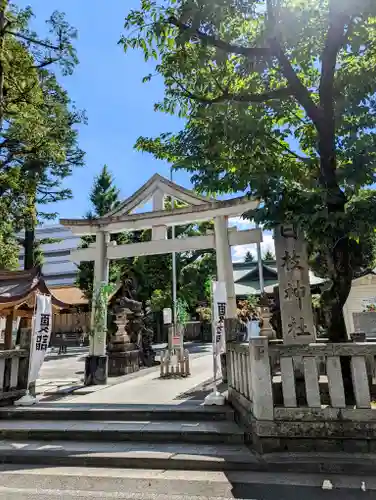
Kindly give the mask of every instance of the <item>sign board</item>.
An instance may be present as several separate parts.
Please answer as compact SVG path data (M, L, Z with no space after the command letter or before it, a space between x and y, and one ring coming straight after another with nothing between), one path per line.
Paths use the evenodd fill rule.
M363 311L368 311L373 310L375 305L376 305L376 297L368 297L370 298L366 298L362 299L361 303Z
M36 295L36 314L33 320L30 355L31 353L29 376L29 383L33 383L37 380L41 366L42 366L50 341L52 326L52 309L51 296L43 295Z
M172 324L172 309L170 308L164 308L163 311L163 321L165 325L168 324Z
M180 347L180 339L181 339L180 335L176 336L173 336L172 339L172 345L174 348L179 347Z

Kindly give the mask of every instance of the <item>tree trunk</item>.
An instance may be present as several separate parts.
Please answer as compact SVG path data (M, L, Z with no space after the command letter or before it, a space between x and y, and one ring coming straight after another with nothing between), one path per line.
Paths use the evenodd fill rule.
M332 271L330 275L332 281L332 285L330 289L324 293L322 298L325 305L329 340L332 342L346 342L348 338L343 312L343 308L345 304L351 289L353 274L349 258L349 238L345 234L340 240L334 243L335 247L329 257L333 264Z
M26 171L29 178L29 185L28 187L29 191L27 195L27 217L25 221L24 258L24 269L28 270L33 268L35 264L35 238L36 214L36 174L35 170L31 168L30 172ZM28 165L30 169L32 164Z
M33 268L34 266L34 258L35 236L35 231L34 226L30 228L25 230L25 235L24 250L25 248L24 257L24 268L25 270L29 270Z
M350 292L353 275L350 259L350 241L345 229L338 222L331 239L327 256L332 284L331 288L323 294L323 300L325 304L328 332L328 336L331 342L346 342L348 338L343 313L343 308ZM345 195L338 184L336 176L336 165L335 130L333 122L329 120L319 132L320 170L321 174L320 181L326 193L326 202L329 219L337 214L344 213L347 200Z
M0 7L0 130L4 129L3 128L4 114L4 86L5 78L3 62L4 58L5 38L6 16L6 11L8 4L8 0L2 0Z

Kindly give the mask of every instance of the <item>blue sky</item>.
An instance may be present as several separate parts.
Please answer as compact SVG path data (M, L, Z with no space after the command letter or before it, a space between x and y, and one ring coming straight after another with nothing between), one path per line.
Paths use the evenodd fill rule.
M135 141L140 135L155 136L164 131L175 131L181 129L181 122L178 118L154 112L152 104L163 96L163 83L160 79L144 85L141 81L143 76L150 72L150 67L144 61L142 54L136 51L129 51L126 55L117 43L123 31L124 19L129 9L139 7L139 0L111 0L107 2L99 0L36 0L30 1L18 0L17 4L21 6L31 5L36 17L33 26L39 34L45 31L45 21L55 9L65 12L69 23L78 29L79 35L76 46L80 63L72 76L59 79L79 108L86 109L88 117L88 125L81 127L79 140L81 148L86 152L86 166L76 171L67 183L73 191L74 201L61 202L50 209L58 211L61 217L82 217L88 209L88 194L94 178L104 164L108 164L124 197L130 195L156 172L168 177L170 168L167 163L155 160L151 155L136 152L133 148ZM189 176L184 173L174 173L174 179L189 188Z
M150 155L134 151L134 145L138 137L142 135L152 137L166 131L173 132L181 129L183 122L176 117L154 112L153 104L163 97L163 80L153 79L151 83L143 84L141 79L153 70L153 62L148 66L140 52L131 50L124 54L123 49L117 43L123 32L124 19L129 10L139 7L139 0L110 0L106 2L100 0L35 0L17 0L17 5L24 7L31 4L35 17L33 27L39 34L44 34L46 29L45 22L54 10L65 12L68 22L78 30L78 39L75 44L80 62L72 76L60 78L60 82L66 89L78 108L87 110L88 125L80 127L79 144L86 153L86 166L76 170L66 183L72 190L74 199L48 206L50 212L56 211L63 218L83 217L89 208L88 195L94 179L104 164L108 165L124 198L130 195L152 176L156 172L168 177L170 171L168 163L156 160ZM234 260L242 260L248 248L255 254L255 245L233 248ZM189 175L184 172L174 172L174 181L190 188ZM264 248L272 248L271 235L266 234ZM235 223L243 230L249 225L238 219Z

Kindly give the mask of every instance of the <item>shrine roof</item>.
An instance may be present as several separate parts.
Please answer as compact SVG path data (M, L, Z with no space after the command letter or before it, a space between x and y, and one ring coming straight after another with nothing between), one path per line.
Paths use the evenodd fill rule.
M233 271L235 286L235 293L238 298L244 298L250 295L261 295L259 276L258 263L256 260L251 262L247 262L233 263ZM264 290L266 294L274 294L273 288L278 284L278 275L275 261L263 261L264 281ZM327 280L318 277L311 271L309 271L310 286L314 287L325 283Z
M73 286L62 286L60 287L50 287L50 291L54 294L54 297L63 302L71 306L78 305L85 305L89 303L89 300L85 296L81 289L77 287Z
M27 302L32 295L37 292L51 296L52 302L53 305L58 308L66 308L70 305L56 298L47 286L44 280L39 267L33 269L25 271L0 271L0 309L4 309L16 306L19 306Z

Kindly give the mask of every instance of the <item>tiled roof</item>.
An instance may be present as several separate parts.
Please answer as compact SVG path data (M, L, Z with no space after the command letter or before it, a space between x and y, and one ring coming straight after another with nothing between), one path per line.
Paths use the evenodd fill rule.
M26 302L36 292L48 295L51 295L52 303L57 307L62 308L66 307L66 303L55 296L54 292L50 291L46 284L39 267L36 267L30 270L10 271L0 271L0 308L4 309L7 308L17 306Z
M73 286L67 286L65 287L50 287L51 291L54 295L56 297L60 300L70 305L85 305L89 303L88 299L84 295L80 288Z

